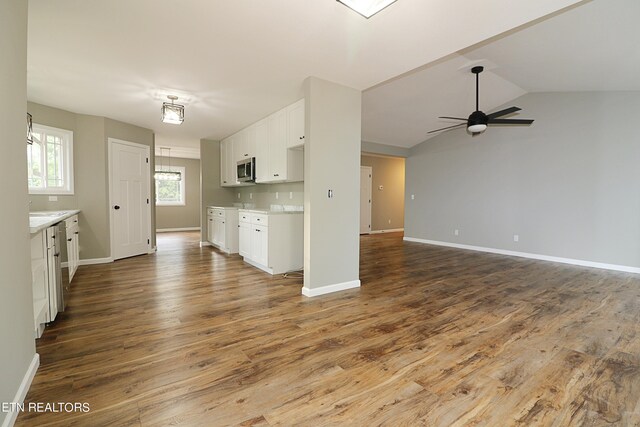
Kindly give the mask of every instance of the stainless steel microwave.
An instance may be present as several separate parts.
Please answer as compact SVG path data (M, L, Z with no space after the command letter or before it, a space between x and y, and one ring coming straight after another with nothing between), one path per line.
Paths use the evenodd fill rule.
M250 158L244 159L237 162L237 180L240 182L254 182L256 177L255 162L255 156Z

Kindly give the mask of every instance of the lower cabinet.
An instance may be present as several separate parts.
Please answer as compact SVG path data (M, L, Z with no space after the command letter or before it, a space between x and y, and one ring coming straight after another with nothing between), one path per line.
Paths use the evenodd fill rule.
M244 260L258 268L271 274L279 274L303 268L303 212L285 212L271 213L264 211L239 210L239 254L244 257Z
M207 238L210 243L221 250L229 254L238 253L238 236L239 238L237 208L227 208L209 207L207 210Z

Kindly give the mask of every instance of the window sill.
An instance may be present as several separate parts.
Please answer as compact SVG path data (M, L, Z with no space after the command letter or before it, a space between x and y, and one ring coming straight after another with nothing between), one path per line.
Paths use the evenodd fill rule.
M168 202L158 203L157 201L156 206L159 207L171 207L171 206L175 207L186 206L186 203L176 202Z
M75 192L55 191L43 191L29 190L28 194L31 195L41 195L46 196L50 195L51 196L73 196Z

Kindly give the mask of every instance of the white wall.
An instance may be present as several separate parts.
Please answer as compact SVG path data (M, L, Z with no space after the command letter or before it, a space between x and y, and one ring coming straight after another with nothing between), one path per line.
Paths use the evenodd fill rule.
M306 123L305 135L304 208L304 284L303 293L310 296L330 289L336 290L340 287L359 286L359 203L360 181L361 117L361 91L311 77L305 81ZM334 190L334 198L328 198L328 189Z
M26 87L27 1L1 0L0 5L0 88L3 101L0 105L0 140L3 164L0 170L0 194L3 200L0 229L4 244L0 246L0 402L12 402L35 355L34 331L28 219L28 199L26 153L26 114L27 110ZM4 424L7 414L0 412L0 425Z
M546 93L528 94L508 104L524 108L519 116L536 119L531 127L491 127L481 136L472 138L463 130L451 131L414 147L406 165L406 204L405 235L411 237L640 268L640 145L637 126L640 109L640 92L612 92L608 93ZM520 241L514 243L513 234L518 234ZM460 236L454 236L454 229L460 229Z

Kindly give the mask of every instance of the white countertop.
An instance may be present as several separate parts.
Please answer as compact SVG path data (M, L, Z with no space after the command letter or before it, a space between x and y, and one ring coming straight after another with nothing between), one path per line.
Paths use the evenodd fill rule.
M301 211L292 211L276 210L255 208L251 208L249 209L239 209L239 212L257 213L262 214L270 215L293 214L302 214L305 212Z
M217 209L230 210L235 210L239 209L238 207L222 206L208 206L207 208Z
M58 210L54 211L43 211L31 212L29 213L30 231L31 234L35 234L72 216L80 213L80 210Z

